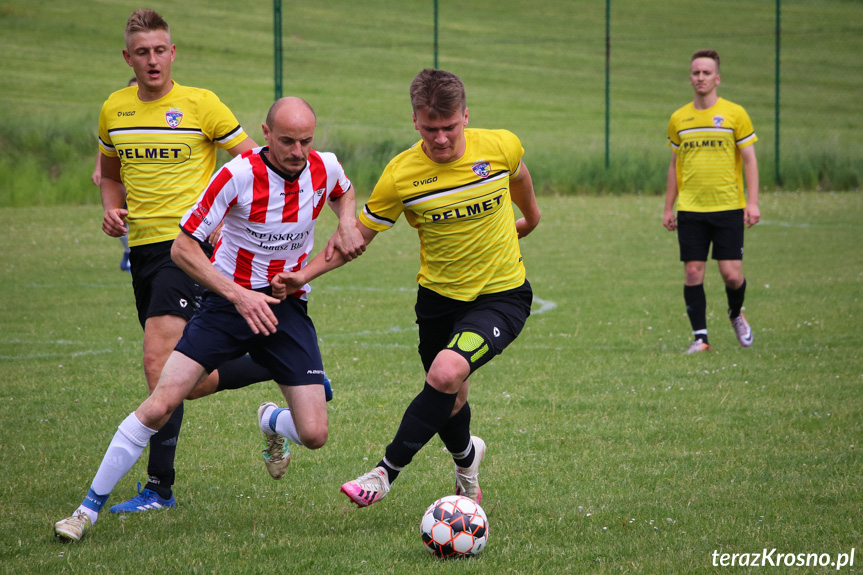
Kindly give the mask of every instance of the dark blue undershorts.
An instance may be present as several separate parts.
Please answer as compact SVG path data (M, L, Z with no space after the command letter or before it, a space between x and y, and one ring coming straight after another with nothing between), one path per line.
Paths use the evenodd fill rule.
M278 384L292 386L324 383L324 371L315 328L307 312L307 302L290 296L280 303L271 307L278 321L277 331L270 335L254 334L251 329L232 303L219 295L209 291L205 291L198 313L186 324L182 337L175 349L203 366L208 373L218 368L222 363L248 353L256 363L268 369ZM268 289L259 291L270 293Z

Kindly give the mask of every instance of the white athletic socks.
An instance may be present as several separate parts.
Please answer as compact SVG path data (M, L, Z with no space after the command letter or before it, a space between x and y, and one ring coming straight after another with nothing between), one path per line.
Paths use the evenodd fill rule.
M156 431L144 426L137 418L133 412L121 423L105 453L104 457L91 485L92 492L108 496L120 480L133 466ZM92 514L94 510L90 509L88 513L95 522Z
M262 419L262 431L269 433L277 433L285 437L294 444L302 446L295 423L289 408L278 408L268 407L264 412Z

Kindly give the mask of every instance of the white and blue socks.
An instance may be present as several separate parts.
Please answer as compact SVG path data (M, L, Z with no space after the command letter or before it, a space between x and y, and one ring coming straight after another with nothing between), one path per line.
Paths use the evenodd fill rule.
M78 510L84 512L89 516L92 523L96 522L99 513L106 502L111 492L119 481L132 467L136 463L150 439L157 432L141 424L133 412L120 424L105 453L104 457L96 474L87 495Z
M289 408L275 408L271 406L264 411L261 421L261 430L267 433L277 433L285 437L294 444L302 446L295 423Z

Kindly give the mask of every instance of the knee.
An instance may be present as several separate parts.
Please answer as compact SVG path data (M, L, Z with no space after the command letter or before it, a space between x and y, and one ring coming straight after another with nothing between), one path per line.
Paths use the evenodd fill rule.
M685 284L690 286L702 284L704 280L704 267L700 265L696 265L696 262L692 262L686 265L685 270Z
M167 400L151 395L139 408L136 413L142 424L152 429L160 430L170 418L177 406Z
M726 286L731 289L738 289L742 285L743 281L743 277L742 273L734 272L727 272L723 277Z
M328 439L328 429L325 427L320 427L310 431L306 431L300 438L303 443L303 446L309 449L319 449L323 447Z
M440 365L436 362L427 374L426 381L434 388L439 391L446 393L456 393L460 387L464 377L460 371L449 365Z

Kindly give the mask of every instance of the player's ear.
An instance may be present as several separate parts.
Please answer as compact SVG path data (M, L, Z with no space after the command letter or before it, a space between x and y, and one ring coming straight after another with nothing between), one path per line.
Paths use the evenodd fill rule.
M415 112L412 112L412 117L414 128L419 131L419 127L417 121L417 117Z
M463 126L467 126L469 121L468 115L469 117L469 111L467 107L465 107L464 114Z

